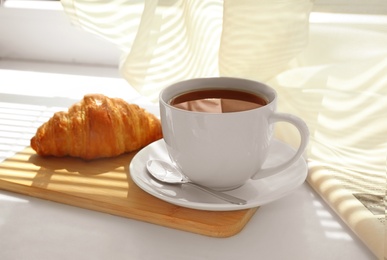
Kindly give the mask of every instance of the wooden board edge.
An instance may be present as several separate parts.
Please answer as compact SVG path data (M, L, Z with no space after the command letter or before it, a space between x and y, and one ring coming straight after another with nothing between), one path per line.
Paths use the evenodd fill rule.
M215 226L197 222L189 224L187 223L182 224L175 221L165 221L166 216L161 214L158 218L150 216L143 211L137 210L130 212L122 211L113 207L103 207L107 202L99 201L94 201L84 197L76 196L56 191L48 190L50 196L46 193L42 193L40 188L29 186L27 190L24 185L16 183L0 180L0 189L16 193L63 204L104 213L136 220L170 228L206 236L220 238L225 238L233 236L239 233L245 226L259 207L245 210L246 214L232 225L219 226ZM152 212L153 216L156 213Z

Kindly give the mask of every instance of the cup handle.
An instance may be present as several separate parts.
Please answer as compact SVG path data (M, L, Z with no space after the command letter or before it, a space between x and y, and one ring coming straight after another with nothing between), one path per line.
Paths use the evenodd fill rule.
M273 175L282 171L289 167L293 164L301 157L305 150L309 141L309 130L305 122L299 118L293 115L284 113L273 113L269 120L271 124L282 121L292 124L297 128L299 132L301 137L301 141L297 151L290 159L283 163L279 165L268 168L262 169L253 175L251 179L255 180L264 178Z

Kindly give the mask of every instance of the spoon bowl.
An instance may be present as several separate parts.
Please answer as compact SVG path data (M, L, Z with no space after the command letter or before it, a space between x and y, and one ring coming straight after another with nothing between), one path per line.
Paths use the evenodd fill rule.
M162 182L172 184L185 184L193 186L214 196L228 202L233 204L242 205L246 204L245 200L232 196L222 192L217 191L201 185L196 184L192 182L179 171L174 165L164 161L160 160L148 160L146 166L149 173L156 179Z

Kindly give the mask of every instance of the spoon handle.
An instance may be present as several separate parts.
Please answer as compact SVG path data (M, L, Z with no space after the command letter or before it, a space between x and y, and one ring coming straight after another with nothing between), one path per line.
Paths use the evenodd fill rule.
M188 184L197 188L214 196L220 199L224 200L233 204L241 205L245 205L246 203L246 201L244 200L225 193L208 188L191 182L188 182L184 184Z

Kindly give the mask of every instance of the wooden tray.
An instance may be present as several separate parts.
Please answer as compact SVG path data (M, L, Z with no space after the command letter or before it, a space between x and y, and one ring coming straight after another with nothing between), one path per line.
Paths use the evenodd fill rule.
M143 191L130 179L129 164L135 153L124 154L118 157L87 162L74 158L57 158L53 157L45 158L36 155L32 148L28 147L26 149L7 159L0 164L0 189L6 190L39 198L97 211L147 222L163 226L214 237L228 237L236 234L243 229L258 208L227 212L195 210L173 205L152 196Z

